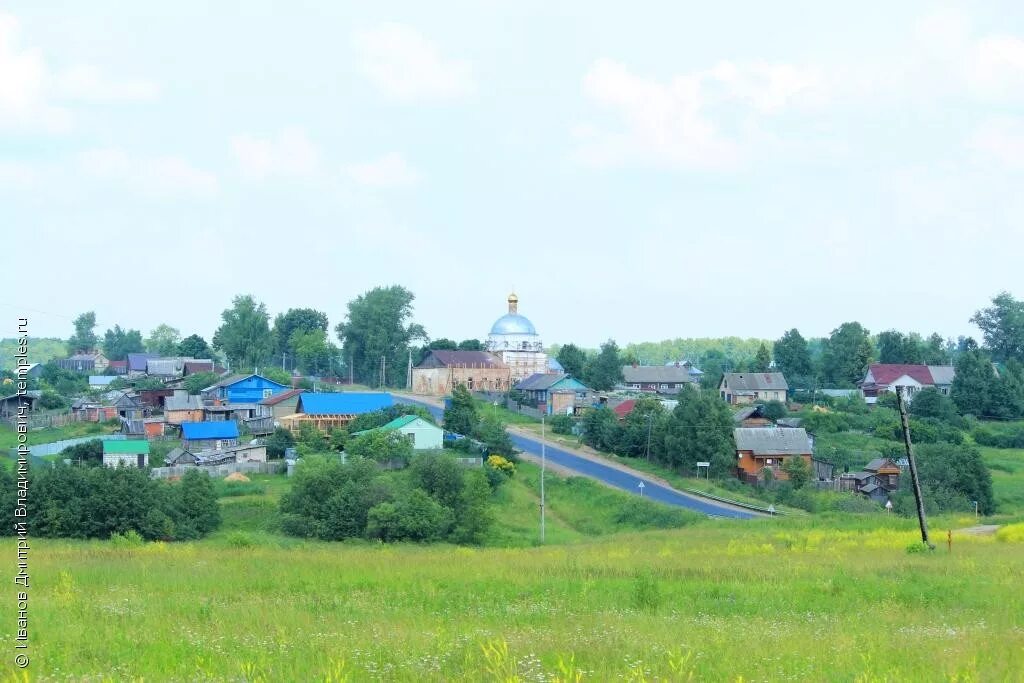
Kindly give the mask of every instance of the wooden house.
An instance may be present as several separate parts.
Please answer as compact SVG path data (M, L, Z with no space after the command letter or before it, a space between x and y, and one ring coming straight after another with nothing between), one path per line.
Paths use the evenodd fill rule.
M531 374L516 385L516 389L524 394L526 398L530 399L542 413L563 415L574 413L577 405L583 407L587 402L587 397L590 391L583 383L564 373Z
M334 428L345 427L353 420L360 415L391 407L394 402L390 393L349 392L329 393L306 393L299 395L295 414L282 417L279 422L294 433L298 433L303 424L311 424L326 435Z
M15 394L10 395L0 398L0 417L8 418L17 416L20 408L23 404L29 412L35 410L39 397L34 391L23 395Z
M242 374L230 376L203 390L202 394L205 399L220 403L242 403L255 404L264 399L285 391L291 388L257 374Z
M167 423L173 425L179 425L185 422L198 422L203 421L204 413L204 407L201 397L197 395L190 395L186 390L175 390L173 394L165 399L164 408Z
M221 450L238 444L239 432L237 423L233 421L219 421L217 422L186 422L181 424L182 431L183 447L193 452L201 450Z
M57 364L60 368L77 372L100 374L104 373L109 365L108 359L99 351L89 351L74 354L66 358L56 360Z
M870 462L860 471L841 475L839 482L839 490L855 492L868 497L877 502L883 503L890 498L891 494L899 488L901 469L895 461L887 458L876 458Z
M797 457L805 460L811 472L812 448L811 442L804 428L753 427L733 429L737 456L737 477L748 483L754 483L766 477L766 472L770 472L773 479L789 479L782 467L787 461Z
M787 402L788 384L782 373L776 372L766 373L725 373L720 381L719 392L722 399L733 405L746 405L761 402L774 401Z
M276 420L295 413L299 397L305 390L301 389L292 389L263 399L259 401L259 405L266 409L263 414Z
M735 412L733 417L734 421L738 426L745 427L769 427L773 425L772 421L765 416L763 404L756 404L741 408Z
M647 393L666 394L672 395L677 394L687 385L696 386L694 377L687 368L675 365L657 366L626 365L622 367L624 389Z

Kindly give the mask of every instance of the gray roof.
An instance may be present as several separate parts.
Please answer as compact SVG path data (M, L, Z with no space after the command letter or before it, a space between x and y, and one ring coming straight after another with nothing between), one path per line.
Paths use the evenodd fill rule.
M628 384L635 383L693 383L694 379L686 368L673 366L639 366L627 365L622 368L624 383Z
M166 411L193 410L202 409L204 405L201 397L197 395L190 395L183 391L176 391L174 395L166 397L164 407Z
M536 373L525 378L519 382L516 388L523 391L541 391L546 390L555 384L569 376L563 373Z
M726 373L724 377L728 389L734 391L755 391L788 390L788 385L782 373L772 372L770 373Z
M955 369L954 366L938 365L929 365L928 368L932 376L933 383L937 385L951 385L953 381L955 373Z
M750 451L757 455L787 455L812 454L811 444L804 428L735 428L734 433L737 450Z
M146 371L148 375L180 375L184 370L184 359L180 358L156 358L147 360Z

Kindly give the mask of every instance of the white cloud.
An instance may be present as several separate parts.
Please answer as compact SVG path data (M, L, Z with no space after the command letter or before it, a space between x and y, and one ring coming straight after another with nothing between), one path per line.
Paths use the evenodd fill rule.
M319 165L319 152L301 128L286 128L272 138L260 138L245 134L237 135L231 138L231 148L242 173L246 178L256 180L272 176L302 176L314 173Z
M391 23L368 30L358 31L353 36L352 42L360 72L384 94L395 99L406 101L453 98L471 91L473 87L472 69L467 61L442 58L436 45L410 26Z
M967 143L969 149L980 164L989 165L994 163L1004 168L1013 169L1024 169L1024 119L1004 118L995 118L982 123L973 133Z
M971 84L983 94L1000 98L1021 98L1024 87L1024 40L1010 36L991 36L982 39L976 43L969 67L969 77Z
M724 170L741 166L748 157L747 143L761 135L751 114L770 115L791 107L821 102L824 98L823 75L820 69L781 64L740 65L724 61L708 70L681 74L664 82L634 74L626 66L609 59L599 59L583 78L583 91L588 98L615 114L622 124L617 131L609 131L596 124L586 123L575 126L571 132L580 144L578 155L586 163L602 166L639 161L675 167Z
M89 65L76 65L57 74L54 79L54 92L59 96L78 101L95 102L148 101L156 99L159 94L159 87L152 82L141 80L127 80L119 81L106 78L97 67Z
M345 170L347 175L357 183L365 186L382 188L411 186L417 184L420 179L420 175L400 154L390 153L378 159L365 163L349 165Z
M39 130L51 133L67 132L73 125L73 114L68 105L77 102L101 102L151 100L158 95L157 85L144 81L120 81L108 78L94 65L78 64L57 72L48 67L40 50L23 48L20 44L21 24L12 14L0 13L0 127L21 130Z
M181 197L210 198L219 192L219 181L214 174L196 167L178 156L166 156L147 158L134 158L120 148L100 148L84 151L78 158L78 167L83 174L114 184L126 186L146 196L161 199Z

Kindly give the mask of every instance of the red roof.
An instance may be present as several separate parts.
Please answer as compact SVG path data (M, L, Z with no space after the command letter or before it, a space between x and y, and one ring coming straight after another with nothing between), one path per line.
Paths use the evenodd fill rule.
M114 360L109 362L109 367L116 368L127 368L127 360Z
M292 389L287 391L273 395L258 402L262 405L275 405L290 398L292 398L304 392L304 389Z
M621 403L613 408L613 412L621 419L626 417L634 408L636 403L635 399L629 399Z
M876 385L884 386L890 384L905 375L926 386L934 385L932 375L927 365L899 364L873 364L869 366L869 371L873 378Z

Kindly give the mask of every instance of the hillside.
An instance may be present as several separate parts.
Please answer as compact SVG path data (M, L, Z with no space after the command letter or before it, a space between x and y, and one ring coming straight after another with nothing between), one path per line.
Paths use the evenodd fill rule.
M29 361L33 363L44 363L53 358L66 357L66 345L63 340L52 338L29 338ZM17 340L13 338L2 338L0 342L0 370L13 370L15 363L15 355L17 351Z

